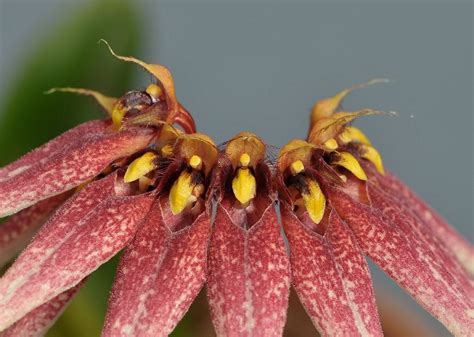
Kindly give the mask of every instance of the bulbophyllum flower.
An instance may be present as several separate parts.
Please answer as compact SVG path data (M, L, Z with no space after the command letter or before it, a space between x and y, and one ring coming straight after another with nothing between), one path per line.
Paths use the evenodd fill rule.
M474 249L433 210L393 175L384 169L381 156L361 130L348 124L356 118L379 112L369 109L353 112L336 111L341 101L353 88L316 103L312 110L308 140L293 139L281 149L276 172L276 180L279 187L282 222L289 242L293 284L298 295L316 327L325 335L382 335L368 269L364 255L369 257L451 332L457 336L472 336L474 332L474 291L472 278L474 255Z
M224 153L216 166L210 189L217 201L217 209L209 248L207 290L212 319L218 336L281 336L285 322L289 296L290 276L289 260L274 206L274 196L271 170L265 160L266 147L262 140L252 133L244 132L237 135L227 143Z
M265 143L255 134L243 131L218 148L209 136L196 132L193 118L176 99L172 77L164 66L147 64L135 58L119 56L110 49L116 58L138 64L153 75L157 81L142 91L132 91L117 99L87 89L61 88L52 90L72 92L93 96L109 114L109 118L85 123L69 131L0 170L0 216L12 215L0 228L0 262L6 263L34 237L0 280L0 329L2 336L40 335L46 331L85 282L88 275L123 249L107 310L102 336L166 336L173 330L205 284L212 320L218 336L281 336L286 319L289 288L293 286L317 329L326 336L382 336L369 272L364 254L371 258L452 332L467 337L473 330L473 286L469 266L474 254L471 246L394 176L384 170L381 157L361 131L348 124L357 117L374 113L369 109L353 113L336 111L340 102L351 89L317 103L312 112L308 139L292 141L282 148L276 164L267 160Z

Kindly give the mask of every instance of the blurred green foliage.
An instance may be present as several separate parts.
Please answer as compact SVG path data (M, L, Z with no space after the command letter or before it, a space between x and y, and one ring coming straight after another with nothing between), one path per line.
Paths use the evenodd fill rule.
M140 37L140 20L134 6L127 1L92 1L83 5L75 5L75 12L63 17L41 36L36 37L22 68L16 72L18 77L9 81L10 86L0 109L0 166L12 161L28 151L56 136L66 130L84 121L104 116L99 106L90 98L69 94L43 95L44 91L52 87L67 86L92 88L111 96L120 96L131 87L133 76L137 72L137 68L114 59L103 44L97 43L100 38L106 39L119 52L126 55L139 55ZM108 295L118 258L115 258L92 275L85 286L51 330L47 336L99 336L106 309Z
M133 75L137 68L114 59L103 44L97 43L100 38L106 39L120 53L137 55L140 37L139 19L134 7L125 1L96 1L88 4L83 8L78 6L74 15L59 18L60 22L42 36L35 37L35 46L29 52L22 69L18 72L18 78L11 80L10 88L5 97L0 115L0 147L1 151L0 162L2 166L28 151L81 122L95 118L101 117L101 111L92 99L69 94L43 95L44 91L52 87L68 86L93 88L111 96L121 96L129 87Z

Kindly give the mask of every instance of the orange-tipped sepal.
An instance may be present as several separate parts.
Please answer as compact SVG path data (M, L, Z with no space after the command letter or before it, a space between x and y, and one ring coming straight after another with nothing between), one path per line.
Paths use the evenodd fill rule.
M334 114L341 104L343 100L348 94L357 89L363 88L373 84L380 83L385 83L389 81L386 79L376 79L360 84L354 86L350 88L345 89L341 91L334 96L317 101L313 107L311 113L311 118L310 122L311 128L319 119L329 117Z
M63 87L59 87L55 88L52 88L44 93L49 94L57 92L61 92L72 93L89 96L93 97L106 112L111 116L114 108L118 100L117 98L107 96L97 91L88 89L81 88Z
M131 62L139 65L147 71L157 79L163 86L167 104L169 110L175 113L178 111L178 104L175 93L174 81L168 68L158 64L148 64L136 58L128 56L123 56L116 54L107 41L101 39L100 41L106 44L111 54L115 57L123 61L127 62Z

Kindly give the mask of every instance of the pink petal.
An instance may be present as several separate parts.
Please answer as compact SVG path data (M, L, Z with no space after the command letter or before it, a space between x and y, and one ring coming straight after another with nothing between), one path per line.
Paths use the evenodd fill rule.
M333 209L330 215L326 231L323 236L311 230L301 223L299 219L283 205L282 210L282 220L290 245L290 255L294 286L301 301L319 332L325 336L383 336L379 320L370 273L364 257L348 227L341 219Z
M234 208L230 202L225 199L218 206L211 242L209 256L208 296L211 312L211 316L218 336L281 336L286 319L286 313L288 304L290 277L289 261L274 207L268 199L261 208L263 212L261 218L248 230L243 229L239 220L239 211Z
M462 298L466 296L474 299L474 289L473 282L467 272L461 266L451 253L441 241L439 237L417 217L410 210L400 206L398 200L386 193L374 184L369 183L367 189L370 200L372 206L383 214L407 237L412 237L417 239L411 241L414 252L427 260L434 270L433 270L443 282Z
M137 234L122 256L113 288L102 336L168 336L186 312L205 282L206 270L207 244L210 232L210 217L205 212L198 216L194 222L187 216L171 216L166 197L160 203L156 202L147 217L138 230ZM182 225L187 226L180 230Z
M452 254L454 254L466 270L472 275L474 275L474 246L459 234L453 227L448 224L446 220L428 205L407 186L395 176L388 172L384 177L374 171L373 175L384 190L396 197L403 205L411 210L415 214L445 243L445 247L448 247Z
M64 133L45 144L33 150L14 162L0 169L0 182L7 180L36 165L45 163L50 157L58 153L63 152L65 148L70 146L86 136L104 131L110 124L110 122L99 120L94 120L82 124Z
M0 333L0 337L31 337L35 336L39 337L44 335L64 311L70 302L82 286L84 282L80 282L78 285L58 295L49 301L33 310L21 319L5 330Z
M138 223L145 215L152 201L151 197L144 195L133 197L113 196L115 174L91 184L67 201L41 229L37 236L0 280L0 330L9 326L28 312L73 286L113 256L128 243L134 234Z
M99 134L93 135L56 154L40 165L34 166L10 179L0 183L0 217L14 213L44 199L68 190L97 175L111 162L117 158L130 155L147 146L153 137L153 131L148 129L128 129L123 131Z
M450 330L454 335L467 336L474 330L473 307L470 298L460 298L463 294L457 294L450 284L446 284L436 265L432 263L427 254L427 249L416 251L425 244L420 242L420 238L414 235L405 233L399 228L391 223L377 210L370 206L364 205L353 199L340 189L325 185L325 192L341 216L350 226L358 240L360 248L391 277Z
M0 226L0 267L8 262L26 246L39 228L48 218L53 211L66 200L70 193L64 193L59 195L42 201L12 216L2 224Z

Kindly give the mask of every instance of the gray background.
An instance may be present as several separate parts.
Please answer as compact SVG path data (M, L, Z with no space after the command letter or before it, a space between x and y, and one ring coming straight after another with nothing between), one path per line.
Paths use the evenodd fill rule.
M179 99L194 115L199 129L221 143L243 129L256 132L272 145L281 146L291 138L304 137L307 130L308 111L316 99L334 94L341 89L373 78L384 77L392 79L392 83L357 91L345 101L344 107L349 110L366 107L398 111L398 118L372 117L357 121L382 154L386 166L396 173L465 235L473 240L473 50L473 4L469 1L422 2L368 1L257 2L252 4L238 1L213 2L199 1L138 1L139 5L147 19L148 32L146 54L137 56L147 61L165 64L173 71ZM74 9L73 1L0 1L0 90L8 86L8 78L14 75L35 36L57 16ZM144 87L149 79L138 71L137 86ZM376 271L376 277L385 286L397 290ZM91 48L104 48L95 42L91 41Z

